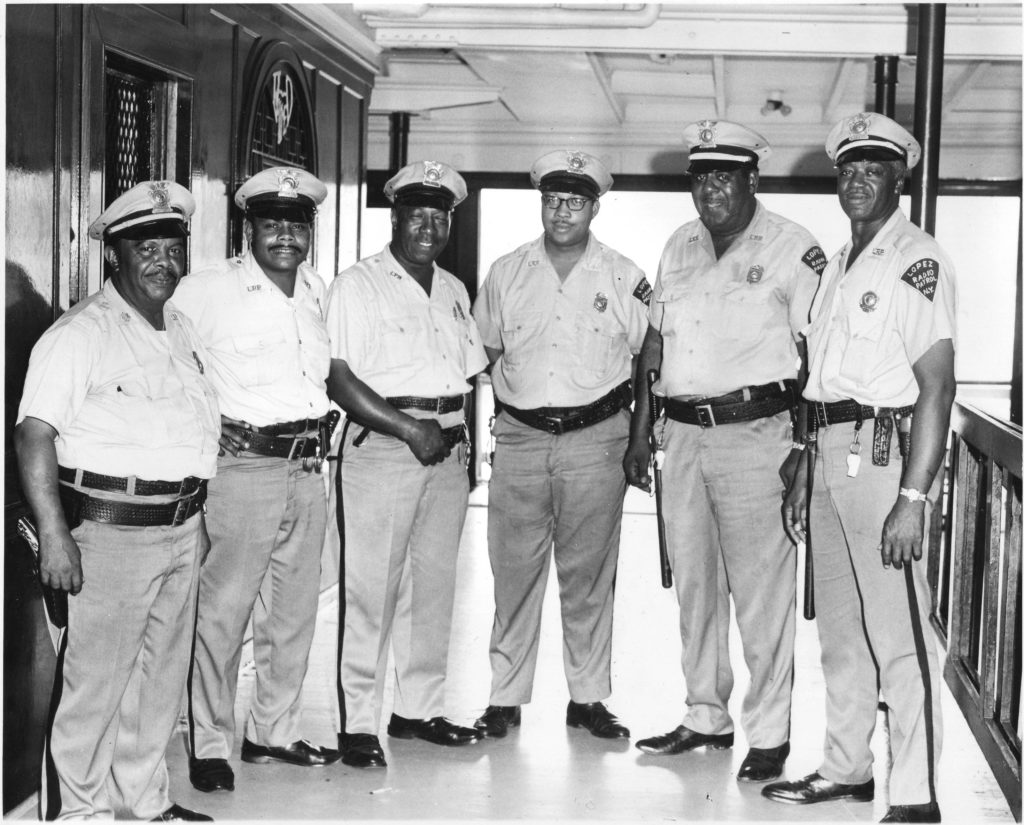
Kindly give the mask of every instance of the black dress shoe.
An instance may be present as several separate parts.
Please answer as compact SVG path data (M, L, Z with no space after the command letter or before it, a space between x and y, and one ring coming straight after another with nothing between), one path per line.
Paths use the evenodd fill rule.
M342 754L341 759L342 763L357 768L371 768L386 767L387 763L379 740L376 735L364 733L341 733L339 737L339 746Z
M741 781L762 782L778 778L782 773L784 764L790 752L790 745L788 741L779 747L767 749L751 748L743 761L737 774L737 779Z
M521 726L521 710L519 706L501 706L489 705L482 716L474 722L474 727L483 738L502 738L507 735L509 728Z
M219 790L234 791L234 774L227 760L219 758L189 758L189 776L191 784L198 790L204 792L211 792Z
M926 804L906 805L895 805L890 807L880 822L935 823L941 822L941 812L936 802Z
M255 744L244 737L241 752L241 758L243 762L260 764L276 761L307 767L316 767L331 764L337 761L341 755L339 751L315 747L305 740L299 740L286 746L268 746Z
M389 736L404 739L421 739L438 745L451 746L459 746L478 742L481 734L473 729L456 725L443 717L435 717L428 719L408 719L393 713L387 729Z
M815 772L799 780L769 784L762 789L763 796L774 801L792 804L810 804L848 798L857 801L872 801L874 797L874 783L872 779L860 784L845 784L829 781Z
M172 804L172 806L159 815L153 818L151 821L213 821L212 817L182 807L176 804Z
M701 747L706 747L710 749L723 749L732 748L734 741L734 734L730 732L726 734L706 734L697 732L681 725L674 730L662 735L640 740L636 743L636 747L646 753L660 755L673 755L678 754Z
M567 708L566 724L570 727L587 729L592 735L601 738L613 739L620 738L629 738L630 732L606 707L602 702L584 703L578 703L570 701Z

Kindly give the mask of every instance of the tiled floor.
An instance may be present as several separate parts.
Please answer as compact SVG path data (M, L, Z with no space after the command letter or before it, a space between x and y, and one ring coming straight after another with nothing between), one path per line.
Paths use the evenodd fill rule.
M237 778L236 791L207 795L195 791L188 782L184 731L175 736L168 750L174 800L220 819L450 820L809 821L873 822L885 812L886 745L881 715L874 743L879 784L874 804L838 802L800 808L771 803L760 797L760 787L735 782L735 772L747 749L739 730L734 749L661 758L646 756L626 742L605 742L564 726L566 692L562 670L557 595L550 581L534 699L523 711L523 725L506 739L453 749L381 737L390 764L387 770L359 771L340 764L318 770L281 765L249 765L232 758ZM647 497L631 490L624 519L615 616L614 692L609 704L638 738L674 728L684 715L675 596L659 586L654 520ZM470 723L487 705L489 678L487 649L493 604L486 548L486 508L471 506L461 548L454 634L451 647L446 713L458 722ZM939 797L946 823L1013 822L1009 809L950 695L944 691L945 746L940 765ZM823 739L823 690L815 625L799 619L792 748L787 775L797 778L817 768ZM335 682L336 590L324 594L305 692L304 735L316 743L333 744L336 714ZM736 639L733 648L737 679L734 707L745 690L745 672ZM248 669L239 684L239 720L253 683ZM474 492L474 504L483 504L486 491Z

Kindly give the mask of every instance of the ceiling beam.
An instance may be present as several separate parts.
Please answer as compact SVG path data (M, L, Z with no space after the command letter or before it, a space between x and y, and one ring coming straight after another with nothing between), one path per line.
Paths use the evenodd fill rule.
M377 81L370 98L370 111L374 113L399 111L404 112L422 112L448 108L486 104L497 102L500 98L502 89L495 87L466 84L462 85L450 84L439 85L429 84L396 83L383 79Z
M620 125L624 123L625 113L612 88L611 79L605 66L598 56L591 52L587 52L587 57L594 74L617 121Z
M955 83L951 84L944 97L942 108L943 114L943 120L946 120L963 101L976 85L979 77L987 70L990 65L988 61L980 61L969 66L960 76Z

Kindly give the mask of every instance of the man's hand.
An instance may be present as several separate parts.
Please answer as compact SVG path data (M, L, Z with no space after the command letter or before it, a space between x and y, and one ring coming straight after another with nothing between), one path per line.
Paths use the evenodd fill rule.
M403 439L421 465L428 466L438 464L444 461L451 452L444 439L441 428L437 421L433 419L411 419L407 432Z
M205 563L211 549L212 543L208 532L205 513L201 514L200 527L200 542L199 553L201 566Z
M903 563L909 564L912 560L919 561L922 557L924 526L925 501L912 502L903 497L899 497L886 518L883 527L880 548L883 567L887 569L892 565L898 570L902 568Z
M219 441L220 448L219 455L223 456L227 452L236 457L250 447L246 431L250 426L245 422L232 419L226 416L221 416L222 431Z
M73 595L79 593L84 583L80 550L67 527L58 527L51 533L40 531L39 538L39 567L41 583L53 589L69 591Z
M808 512L808 460L804 452L791 451L799 457L797 461L790 463L789 457L780 469L780 474L785 482L785 472L791 472L784 497L782 510L783 524L786 534L794 544L806 543L807 534Z
M785 490L789 490L792 486L799 465L804 456L804 452L796 449L791 449L779 469L779 474Z
M651 477L648 471L650 467L651 453L650 447L646 440L638 439L631 439L626 451L623 461L623 466L628 483L647 492L651 492Z

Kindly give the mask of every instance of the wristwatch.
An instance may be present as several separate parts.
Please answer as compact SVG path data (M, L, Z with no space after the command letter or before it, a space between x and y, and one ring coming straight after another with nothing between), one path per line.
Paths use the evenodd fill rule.
M911 502L923 502L927 500L927 494L913 488L903 488L902 486L899 490L899 495L905 497Z

